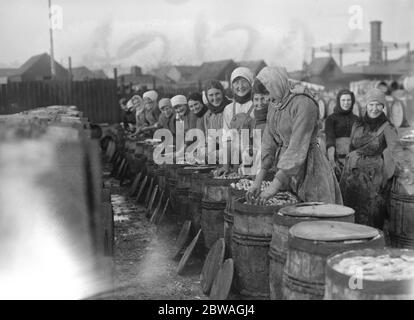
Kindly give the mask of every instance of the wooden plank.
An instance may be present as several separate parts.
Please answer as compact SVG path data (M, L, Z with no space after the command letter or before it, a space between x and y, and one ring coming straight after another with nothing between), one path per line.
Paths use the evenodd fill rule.
M140 186L140 188L137 194L136 201L138 204L139 202L139 201L143 193L144 189L147 183L148 177L149 176L145 176Z
M139 172L136 176L130 188L129 193L129 197L132 197L136 195L138 188L138 186L142 176L142 172Z
M147 208L146 209L146 217L149 218L150 218L153 211L152 209L153 209L154 202L158 192L158 187L156 184L151 195L149 203Z
M160 196L156 207L154 211L151 216L150 221L151 223L155 223L156 220L161 213L162 207L162 201L164 197L164 191L162 191Z
M150 198L154 185L154 179L152 178L150 178L150 182L149 187L147 190L147 192L144 203L146 209L148 206L148 205Z

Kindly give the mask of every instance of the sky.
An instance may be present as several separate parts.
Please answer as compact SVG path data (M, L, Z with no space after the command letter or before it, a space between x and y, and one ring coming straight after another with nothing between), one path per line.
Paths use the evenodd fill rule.
M53 4L62 7L63 18L62 29L54 31L55 60L67 67L69 55L74 67L84 65L91 68L104 68L109 71L115 66L121 69L138 64L145 71L161 65L170 64L196 65L204 61L225 59L242 60L264 59L268 65L284 65L289 71L301 69L304 60L310 61L312 46L322 46L331 43L354 42L368 42L370 38L370 21L382 20L382 40L403 43L409 42L414 49L414 1L408 0L214 0L52 0ZM0 67L18 67L32 55L48 52L50 47L48 9L48 0L0 0ZM350 53L344 55L344 65L369 59L369 53L360 54ZM362 9L362 20L355 20L355 16L348 11L355 5ZM349 21L361 21L362 29L351 29ZM395 58L405 54L404 50L389 52L389 58Z

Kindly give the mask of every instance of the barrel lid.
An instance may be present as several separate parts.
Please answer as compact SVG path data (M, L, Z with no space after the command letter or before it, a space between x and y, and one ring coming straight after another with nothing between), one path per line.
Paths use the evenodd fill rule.
M190 237L191 221L189 220L187 221L185 221L180 232L176 241L175 247L174 259L177 258L184 248L185 246L189 241Z
M200 229L197 234L194 238L190 244L186 249L181 259L177 268L177 272L180 276L181 275L197 243L201 233L201 229Z
M203 266L200 277L200 281L203 293L208 294L210 290L217 273L221 267L223 262L225 250L225 243L223 238L219 238L214 244L209 251Z
M362 225L344 222L330 221L310 221L308 222L302 222L297 224L290 228L289 232L291 236L307 240L318 241L334 241L357 240L371 239L379 235L378 229Z
M329 204L320 202L306 202L288 206L281 209L279 211L280 214L294 217L321 217L319 218L342 217L352 215L356 212L353 209L345 206L333 204Z
M229 258L223 264L214 280L211 290L209 298L211 300L226 300L230 292L233 279L234 269L234 264L233 259Z

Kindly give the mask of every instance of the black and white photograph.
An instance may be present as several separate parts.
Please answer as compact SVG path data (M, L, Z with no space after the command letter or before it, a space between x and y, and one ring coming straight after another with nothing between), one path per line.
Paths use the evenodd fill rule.
M0 300L135 300L139 312L140 301L152 301L149 319L240 317L250 319L265 313L262 300L302 300L414 300L414 0L77 0L0 0L0 262Z

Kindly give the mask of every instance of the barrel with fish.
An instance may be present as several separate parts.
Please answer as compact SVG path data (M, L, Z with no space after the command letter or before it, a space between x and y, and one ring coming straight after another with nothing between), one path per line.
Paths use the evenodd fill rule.
M213 171L210 175L203 180L203 193L201 205L202 209L201 220L201 226L205 245L208 250L220 238L224 237L224 212L228 199L228 187L233 183L237 182L241 177L236 173L232 173L220 176L217 176L217 171Z
M273 229L269 252L270 263L269 264L269 274L270 296L271 300L278 300L282 299L282 292L283 272L287 257L288 245L289 229L297 223L311 221L321 221L325 220L347 222L354 223L354 215L355 211L351 208L340 205L317 202L307 202L296 204L282 208L273 215Z
M414 219L413 215L414 209L414 134L403 136L398 142L402 150L398 153L393 153L393 157L397 167L391 189L388 212L389 216L388 232L390 237L391 246L398 248L414 249Z
M281 192L271 198L263 205L249 204L244 197L234 201L232 236L232 256L234 261L236 286L241 296L251 299L269 299L269 257L268 253L273 231L272 224L272 217L274 213L284 207L292 204L298 202L298 198L289 192Z
M380 249L384 248L385 244L383 233L379 230L366 226L347 222L329 221L312 221L298 223L289 229L287 260L284 269L282 289L283 299L288 300L319 300L323 299L325 291L325 278L326 262L329 255L349 250L356 250L368 248L375 249Z
M325 300L414 300L414 250L389 248L381 249L373 249L352 250L332 255L327 259L326 267L325 294Z

